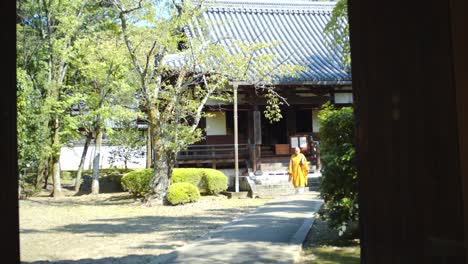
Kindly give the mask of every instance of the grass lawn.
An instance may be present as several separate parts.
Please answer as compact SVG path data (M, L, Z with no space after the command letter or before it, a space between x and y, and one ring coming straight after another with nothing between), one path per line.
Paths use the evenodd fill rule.
M145 263L159 255L165 254L202 236L265 203L271 199L228 199L223 196L202 196L200 202L178 206L170 206L154 205L150 207L144 207L139 200L135 200L126 193L112 193L95 195L69 196L74 193L69 192L65 198L53 198L47 197L48 193L44 193L40 196L20 201L19 207L20 223L20 255L22 263L42 263L48 261L63 263Z
M309 263L324 264L360 264L360 250L359 246L346 247L324 246L310 249L305 253L312 255Z
M319 218L315 222L310 231L303 246L303 258L301 263L328 264L360 264L360 251L359 240L348 237L339 237L337 231L330 229L325 221Z

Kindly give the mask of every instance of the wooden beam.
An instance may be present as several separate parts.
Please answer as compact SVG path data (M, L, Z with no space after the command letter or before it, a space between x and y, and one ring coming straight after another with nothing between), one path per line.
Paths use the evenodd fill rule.
M305 97L301 97L296 95L292 95L288 97L284 97L289 105L309 105L320 106L324 104L326 102L332 99L328 96L319 96ZM265 98L261 98L255 97L254 98L250 98L249 104L254 105L254 104L261 105L267 105L267 102Z

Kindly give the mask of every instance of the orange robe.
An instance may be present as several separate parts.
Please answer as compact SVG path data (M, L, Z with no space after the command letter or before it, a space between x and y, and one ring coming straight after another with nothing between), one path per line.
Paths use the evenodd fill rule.
M294 187L303 187L307 185L308 180L307 175L309 171L309 168L308 163L305 157L302 153L298 153L300 154L294 154L291 156L290 163L288 168L289 178L290 182L292 179L292 183ZM301 166L301 158L303 162Z

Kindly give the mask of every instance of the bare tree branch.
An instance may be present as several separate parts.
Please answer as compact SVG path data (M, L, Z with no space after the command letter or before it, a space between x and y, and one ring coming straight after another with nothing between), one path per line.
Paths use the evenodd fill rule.
M207 92L203 98L198 106L195 116L195 119L190 130L192 132L194 132L197 128L199 123L202 116L203 109L207 101L214 91L216 89L212 88L210 89L208 89ZM207 76L203 75L203 81L205 85L205 87L209 87L207 81L206 82L206 77Z
M121 13L125 15L126 14L130 13L139 9L142 7L142 0L139 0L138 5L137 7L132 8L128 9L124 9L122 4L120 0L113 0L114 5L119 9Z
M129 13L121 9L121 7L117 0L115 0L114 3L121 11L120 10L119 19L121 20L122 26L121 26L124 38L127 48L128 49L133 63L137 71L140 75L141 77L143 74L143 70L135 54L135 49L133 45L128 32L128 28L127 21L125 15L125 14ZM141 0L140 3L141 5Z

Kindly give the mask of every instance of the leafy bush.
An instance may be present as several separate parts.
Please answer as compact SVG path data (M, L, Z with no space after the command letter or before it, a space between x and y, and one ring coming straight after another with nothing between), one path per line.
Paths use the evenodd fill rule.
M104 177L108 175L122 175L131 171L133 171L129 169L113 168L109 168L105 169L100 169L99 172L99 177ZM82 174L85 175L91 175L93 174L93 170L83 170Z
M29 173L24 175L20 173L18 183L20 189L19 198L21 199L25 199L32 196L39 194L42 188L38 188L35 183L36 181L36 174L32 173Z
M169 203L173 205L183 204L191 202L195 202L199 200L200 196L200 194L198 188L194 185L190 183L186 182L178 182L180 183L175 183L170 185L167 192L166 198Z
M144 169L132 171L123 175L121 179L121 183L123 188L128 191L135 196L142 196L147 193L149 189L149 185L151 178L153 174L153 169Z
M331 226L339 231L340 235L343 234L349 225L358 220L358 201L357 176L355 152L355 127L353 111L352 107L345 107L340 109L336 109L329 104L326 104L319 114L321 125L319 134L321 139L320 144L321 152L322 174L320 182L320 187L321 195L324 200L324 216L329 222Z
M199 193L210 194L216 194L221 192L227 190L227 185L228 179L226 175L220 171L214 169L196 168L175 168L171 177L170 184L183 183L189 183L197 187ZM146 169L142 170L138 170L127 173L121 179L123 188L136 196L143 196L148 192L149 184L151 177L153 173L153 169ZM102 179L109 177L110 176L104 177Z
M208 195L209 194L216 194L221 192L227 190L228 186L228 179L226 175L220 171L219 170L211 169L204 169L203 172L206 183L206 187Z
M226 175L219 170L203 168L175 168L173 172L171 179L171 183L187 182L193 184L199 189L200 193L211 194L216 194L226 190L228 186L227 185L228 179Z
M75 177L75 173L72 171L63 171L62 169L61 174L61 179L66 180L70 180L74 178Z
M99 179L100 193L108 193L121 192L127 190L123 186L122 179L124 174L131 170L115 169L100 169L99 174ZM92 185L92 171L88 170L83 171L83 175L81 179L80 190L81 193L90 193Z
M176 183L183 182L187 182L192 184L198 188L201 194L206 192L206 182L204 176L204 172L203 174L204 169L196 168L174 168L173 171L171 178L171 184Z

